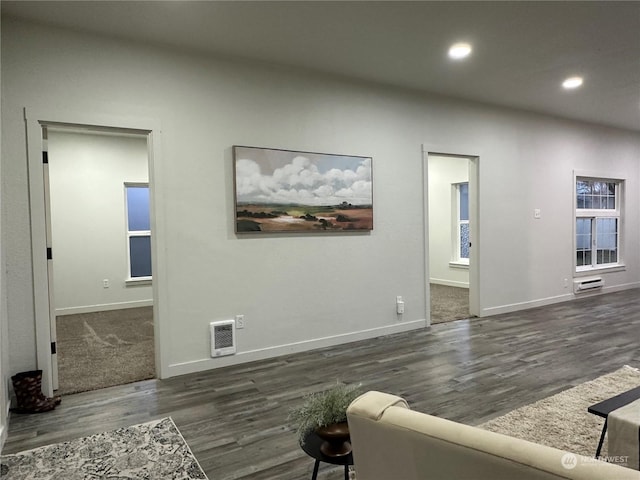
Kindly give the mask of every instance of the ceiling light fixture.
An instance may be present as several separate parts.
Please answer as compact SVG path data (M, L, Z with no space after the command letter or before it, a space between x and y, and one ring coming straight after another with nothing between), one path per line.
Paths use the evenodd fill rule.
M563 88L568 89L574 89L580 87L583 83L583 78L578 76L574 77L566 78L562 84Z
M466 57L471 53L472 49L471 45L467 43L456 43L450 47L448 53L449 57L455 60L462 59Z

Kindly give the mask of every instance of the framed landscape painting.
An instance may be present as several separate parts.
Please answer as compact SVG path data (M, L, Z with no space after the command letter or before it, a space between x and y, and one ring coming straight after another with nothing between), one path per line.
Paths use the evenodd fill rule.
M326 154L242 146L234 146L236 233L276 232L316 232L367 231L373 228L372 158L368 157Z

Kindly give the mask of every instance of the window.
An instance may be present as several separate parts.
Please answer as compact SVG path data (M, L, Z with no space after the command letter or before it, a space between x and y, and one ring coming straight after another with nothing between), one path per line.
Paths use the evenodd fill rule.
M148 184L139 184L127 183L125 186L126 206L127 228L127 241L129 280L150 280L152 275L151 266L151 239L150 222L149 199L149 188Z
M620 264L620 218L622 191L623 182L619 180L601 179L582 177L576 177L576 271L582 271L613 266Z
M456 229L455 242L454 261L458 263L469 264L469 187L468 182L463 183L455 184L456 212Z

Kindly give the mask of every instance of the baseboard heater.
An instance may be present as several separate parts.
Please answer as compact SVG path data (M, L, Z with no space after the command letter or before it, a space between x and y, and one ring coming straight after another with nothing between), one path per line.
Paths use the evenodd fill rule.
M235 320L223 320L225 321L211 322L210 325L211 347L211 357L216 357L236 354L235 333Z
M592 277L588 278L584 278L579 280L574 280L574 293L576 294L583 293L596 290L600 290L604 285L604 280L600 277Z

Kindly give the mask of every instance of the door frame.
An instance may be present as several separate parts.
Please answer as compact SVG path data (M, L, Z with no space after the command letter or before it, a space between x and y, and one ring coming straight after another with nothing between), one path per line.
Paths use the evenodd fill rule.
M428 166L429 156L433 155L465 158L469 159L469 185L470 241L473 245L470 253L469 270L469 314L480 317L482 311L480 291L482 287L480 283L481 259L480 210L480 164L481 152L478 148L457 144L455 146L449 145L422 144L423 164L424 225L425 257L425 280L426 310L427 326L431 326L430 277L429 254L429 213Z
M166 287L164 270L166 263L162 257L164 236L163 231L164 226L159 213L164 211L162 196L155 194L155 186L161 183L159 166L161 162L161 127L158 119L125 117L64 111L40 111L25 107L24 113L27 135L27 150L33 279L33 296L37 368L42 370L42 390L45 395L53 396L55 362L52 353L52 343L51 316L53 311L49 270L47 255L47 207L45 199L45 182L42 153L44 148L43 127L56 126L127 133L143 134L147 136L149 171L151 227L153 233L151 246L154 277L152 284L154 327L154 341L156 374L158 378L166 378L168 371L168 363L165 359L168 350L163 338L165 311Z

